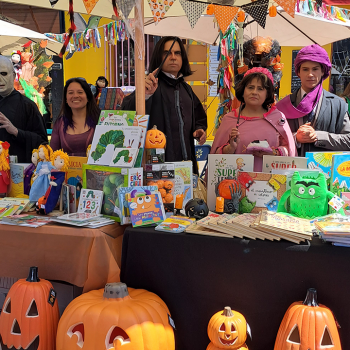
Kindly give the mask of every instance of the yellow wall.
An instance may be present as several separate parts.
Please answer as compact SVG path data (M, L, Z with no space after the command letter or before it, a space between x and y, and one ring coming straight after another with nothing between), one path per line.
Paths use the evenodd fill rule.
M283 75L281 80L279 97L282 98L291 93L291 89L292 67L292 50L299 50L303 47L282 47L282 51L281 60L284 64ZM329 44L322 47L327 51L327 52L331 61L332 58L332 44ZM329 78L323 82L324 89L329 90Z
M68 60L64 59L64 77L65 81L71 78L76 77L82 77L86 79L88 83L95 84L96 80L98 76L105 76L105 67L104 46L105 44L102 27L99 30L101 37L101 48L95 48L91 47L83 52L78 52L74 53L73 57ZM107 73L106 77L109 81L109 61L108 46L107 49L107 59L106 63L107 67ZM99 27L103 25L111 22L111 20L109 19L102 18L99 23ZM66 29L68 29L70 25L68 13L66 11L65 16ZM87 15L82 15L87 23L89 16ZM111 81L109 86L113 86ZM113 45L112 47L113 51L114 49Z

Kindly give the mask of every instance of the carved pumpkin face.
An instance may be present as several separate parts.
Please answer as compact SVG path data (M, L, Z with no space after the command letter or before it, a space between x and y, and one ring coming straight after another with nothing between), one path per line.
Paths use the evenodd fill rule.
M147 291L128 288L124 283L106 284L105 289L91 291L76 298L69 304L61 318L58 328L56 350L94 350L98 349L119 350L142 350L151 349L174 350L175 346L173 329L169 324L168 316L169 310L163 301L156 295Z
M275 344L274 350L300 350L304 349L319 350L341 350L341 345L337 328L332 311L325 306L317 303L317 295L315 289L309 289L306 298L304 302L295 302L289 307L283 319L278 332Z
M207 332L212 344L219 348L228 349L238 349L244 345L247 337L247 330L249 327L243 315L236 311L232 311L230 307L225 307L226 310L220 311L213 315L209 322Z
M147 131L146 136L145 144L145 148L151 149L158 148L165 148L166 144L166 138L164 134L164 133L159 130L158 130L156 126L153 127L153 128Z
M4 303L0 318L0 332L1 338L0 345L0 349L5 350L12 348L18 349L41 350L55 349L56 335L59 317L59 313L57 301L53 301L53 306L48 302L52 286L50 282L37 277L37 268L31 268L31 272L27 280L23 279L18 280L10 289Z

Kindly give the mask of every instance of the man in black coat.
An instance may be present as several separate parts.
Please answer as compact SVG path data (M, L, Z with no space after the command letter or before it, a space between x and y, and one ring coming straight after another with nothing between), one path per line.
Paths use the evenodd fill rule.
M47 141L47 134L43 118L34 102L24 96L14 89L14 83L15 73L11 62L6 56L0 56L0 141L6 141L10 144L9 155L17 155L19 163L31 163L32 150L38 147L42 143Z
M151 128L155 125L167 136L167 144L165 154L165 158L167 162L189 160L193 161L193 172L198 173L194 144L194 139L197 139L200 145L204 144L206 140L207 118L206 114L200 101L191 88L184 80L184 77L190 76L192 73L184 46L179 38L171 37L164 37L157 43L152 56L149 69L150 73L146 78L145 84L146 106L146 113L150 115L149 128ZM121 109L126 110L135 110L135 93L124 98ZM155 75L163 59L169 51L175 39L175 42L157 77Z

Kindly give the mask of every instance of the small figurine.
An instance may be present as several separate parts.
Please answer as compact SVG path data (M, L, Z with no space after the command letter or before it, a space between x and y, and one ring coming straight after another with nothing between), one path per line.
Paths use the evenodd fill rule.
M10 173L9 156L9 154L8 156L10 144L8 142L4 142L0 141L0 197L5 197L7 193L8 187L10 183Z
M11 59L16 76L15 77L15 81L19 81L19 79L22 73L22 67L21 56L21 52L17 50L18 51L13 51L12 56L11 54Z
M47 144L41 144L38 149L39 162L36 169L34 174L33 183L30 191L29 196L30 201L37 201L40 197L44 196L50 184L51 170L55 168L50 161L52 154L52 148ZM56 186L52 182L51 185Z
M51 162L57 171L67 172L68 171L69 163L69 155L61 150L58 150L52 153Z
M33 149L32 154L31 160L32 162L24 171L24 181L23 179L24 187L24 194L29 195L29 194L33 181L32 176L33 178L33 174L37 166L38 162L38 158L39 158L37 149Z
M99 105L99 100L101 95L102 89L108 87L108 80L103 76L99 76L96 81L95 85L95 89L96 89L94 94L96 101L97 105Z

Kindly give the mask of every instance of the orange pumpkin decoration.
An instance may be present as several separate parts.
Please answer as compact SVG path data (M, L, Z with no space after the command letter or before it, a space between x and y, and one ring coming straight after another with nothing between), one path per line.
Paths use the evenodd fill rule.
M172 203L174 199L173 195L171 193L167 193L164 197L165 204L166 203Z
M145 350L152 349L175 350L174 334L168 318L169 311L165 303L156 295L145 290L128 288L124 283L106 284L105 289L91 291L76 298L67 307L59 323L57 335L57 350L95 350L99 349L120 350L124 349L133 350Z
M162 180L158 180L156 183L156 184L158 188L158 190L164 187L164 181Z
M277 9L276 6L272 5L269 9L269 16L272 17L276 17L277 13Z
M213 15L214 13L214 6L215 5L211 4L207 6L207 10L206 11L207 15Z
M315 289L309 288L304 302L299 301L292 304L288 309L281 323L275 343L274 350L298 350L305 349L320 350L324 349L331 350L342 350L336 323L332 311L324 305L318 304L317 299L317 293Z
M218 192L219 196L224 198L225 199L231 200L231 194L230 187L233 192L238 192L239 190L239 182L234 179L226 179L222 181L221 181L218 186Z
M248 349L245 343L247 336L247 332L250 336L250 328L245 319L243 315L236 311L232 311L230 307L225 307L225 309L216 313L212 317L209 322L207 332L209 338L212 342L208 345L207 350L222 349Z
M56 335L59 317L58 303L52 293L55 293L50 282L46 280L38 278L38 267L31 267L28 278L18 280L10 289L5 300L0 318L0 333L2 340L1 344L7 346L7 348L24 349L36 349L41 350L56 349Z
M164 133L159 130L158 130L156 126L153 126L153 128L147 131L146 136L145 144L145 148L151 149L158 148L165 148L166 144L166 138L164 134Z
M164 186L163 186L166 190L170 190L172 189L174 185L172 181L164 181Z
M161 188L158 190L160 193L162 198L164 198L165 197L167 193L165 189Z
M245 12L243 11L239 11L237 15L237 21L241 23L243 23L245 19Z

